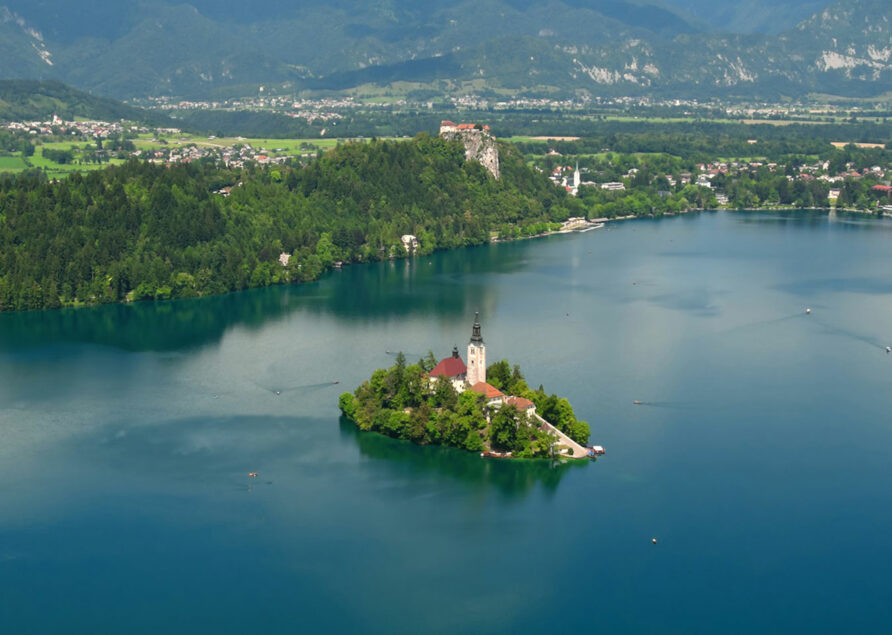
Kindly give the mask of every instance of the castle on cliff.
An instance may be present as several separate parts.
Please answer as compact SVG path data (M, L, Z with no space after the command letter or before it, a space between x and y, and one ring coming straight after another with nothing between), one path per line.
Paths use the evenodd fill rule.
M498 147L495 137L491 133L488 125L466 123L458 124L448 121L441 121L439 135L448 140L456 139L462 142L465 148L465 160L475 160L482 164L497 181L500 177L500 171Z

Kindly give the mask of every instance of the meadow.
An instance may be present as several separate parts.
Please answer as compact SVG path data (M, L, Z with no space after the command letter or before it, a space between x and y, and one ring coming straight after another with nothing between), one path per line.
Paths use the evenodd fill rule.
M23 160L18 154L13 154L15 155L0 156L0 172L20 172L27 168L27 166Z

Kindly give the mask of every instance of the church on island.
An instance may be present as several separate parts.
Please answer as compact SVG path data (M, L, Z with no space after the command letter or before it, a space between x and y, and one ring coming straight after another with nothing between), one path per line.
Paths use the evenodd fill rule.
M443 378L450 381L457 392L470 390L484 396L488 406L497 408L509 403L520 412L535 416L536 408L534 402L521 397L507 396L498 389L486 382L486 347L482 337L478 311L477 311L472 329L472 334L467 349L467 365L460 355L457 347L453 348L452 355L441 360L429 374L432 384Z
M491 378L501 389L487 382L487 353L477 312L475 316L465 359L460 355L458 347L454 347L451 355L437 362L429 356L412 365L406 365L404 355L400 354L395 365L388 369L378 369L353 392L343 393L339 399L339 406L344 416L364 431L371 431L423 445L432 444L449 446L480 453L484 457L553 458L557 456L580 459L604 454L600 446L586 447L590 433L588 423L577 419L569 402L554 395L547 396L543 390L530 391L517 366L511 372L506 359L489 367ZM515 393L507 396L502 390Z

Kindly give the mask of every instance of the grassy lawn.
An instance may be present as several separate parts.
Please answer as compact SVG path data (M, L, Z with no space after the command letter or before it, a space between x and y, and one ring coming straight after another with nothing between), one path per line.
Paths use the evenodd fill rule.
M75 152L80 152L84 147L89 147L91 151L96 147L94 143L65 141L61 142L46 142L38 146L38 152L43 148L55 150L75 150Z
M28 167L20 156L14 155L16 156L0 156L0 172L20 172Z
M73 144L69 142L49 143L36 147L34 156L30 157L29 162L31 167L44 170L49 178L63 178L74 172L84 172L100 170L112 165L122 164L124 160L114 159L100 164L92 163L78 163L81 153L76 151L74 163L68 164L59 164L43 156L44 149L68 150L73 146L82 148L84 144Z

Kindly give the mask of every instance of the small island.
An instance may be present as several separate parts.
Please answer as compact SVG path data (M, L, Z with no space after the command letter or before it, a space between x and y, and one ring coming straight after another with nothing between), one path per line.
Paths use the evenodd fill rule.
M402 352L397 355L396 363L388 369L378 369L352 393L346 392L340 396L339 405L343 415L364 431L370 431L424 445L445 445L500 458L547 458L555 456L574 458L592 457L604 451L599 447L586 447L590 434L588 423L577 419L568 399L546 394L541 384L537 390L530 389L518 365L511 366L505 359L486 367L486 348L482 338L478 314L476 313L465 364L456 346L451 355L438 362L431 351L415 364L408 365Z

